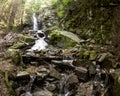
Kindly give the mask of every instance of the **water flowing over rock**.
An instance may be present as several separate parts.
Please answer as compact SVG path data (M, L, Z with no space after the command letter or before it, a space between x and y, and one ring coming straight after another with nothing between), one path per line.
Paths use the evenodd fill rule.
M38 29L38 23L36 15L36 13L33 13L33 31L35 31L35 33Z
M66 49L60 49L52 47L53 48L47 48L46 50L46 46L36 45L35 43L36 46L40 46L36 48L38 49L32 50L28 55L28 49L33 45L28 45L23 47L23 49L22 48L18 49L9 49L4 53L7 53L3 56L12 60L14 66L10 66L10 67L14 67L9 69L11 73L6 73L6 81L8 86L11 91L12 89L12 96L14 94L17 96L83 96L81 95L90 96L97 96L95 95L102 96L110 96L109 93L109 88L111 84L109 80L111 80L110 74L109 74L107 69L106 71L103 67L105 63L104 62L109 59L112 55L109 54L104 56L104 51L102 57L102 52L100 53L94 52L90 50L82 50L78 48ZM36 38L41 38L45 39L45 35L40 29L36 34ZM22 35L20 40L22 40L30 44L30 41L34 42L32 41L35 40ZM8 69L7 67L3 68L8 65L6 64L5 63L2 69L1 67L0 69L1 71L6 68ZM115 86L119 89L116 82ZM19 68L14 68L15 66L19 66ZM25 50L22 52L20 50ZM115 79L116 77L114 79L117 80L120 78L116 79ZM92 58L91 56L92 53Z
M45 35L40 29L38 32L37 30L37 38L39 39L35 41L35 45L33 45L31 49L28 51L32 51L37 50L38 51L46 49L46 46L48 46L47 42L44 40L46 36Z
M9 96L97 96L111 96L109 95L111 83L111 77L108 71L110 67L107 67L107 69L104 69L105 64L111 66L112 55L103 51L102 52L99 50L95 50L100 48L100 46L97 46L89 45L89 40L84 41L84 40L79 39L79 37L73 33L65 31L58 31L62 36L66 38L67 37L71 39L76 42L77 46L73 46L73 48L69 49L63 49L60 47L54 47L48 43L46 41L46 37L47 35L45 33L46 31L42 29L38 30L37 18L36 14L33 14L33 30L31 31L26 31L26 33L20 34L14 33L10 33L5 37L6 41L12 40L10 41L12 41L9 49L5 52L4 57L8 58L12 60L14 66L10 66L9 63L5 64L3 63L4 66L0 68L1 72L4 69L9 72L5 72L5 81L7 85L11 95ZM118 77L113 77L114 79L116 88L114 87L113 86L114 90L115 93L119 91L119 78L119 74L113 73ZM10 67L9 71L6 66ZM65 38L67 44L69 41L68 39L68 42ZM115 91L116 89L117 87L117 91ZM17 66L18 68L14 67ZM110 59L107 58L109 57Z

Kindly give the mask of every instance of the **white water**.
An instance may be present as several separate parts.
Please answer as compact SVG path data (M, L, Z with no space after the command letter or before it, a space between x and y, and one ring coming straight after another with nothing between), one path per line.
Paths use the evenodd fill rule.
M69 92L68 91L65 95L65 96L69 96Z
M37 18L35 13L33 13L33 31L38 31L38 25Z
M44 38L41 38L35 41L35 45L30 49L33 50L37 50L38 51L46 49L47 44L48 45L44 40Z
M69 77L69 75L63 74L62 73L62 77L60 81L60 85L59 96L69 96L68 86L67 85L67 81Z
M36 33L40 33L44 34L44 37L39 37L37 34L38 40L35 41L35 43L29 51L33 51L37 50L38 51L46 49L46 48L48 45L46 41L44 40L45 38L45 34L40 30Z

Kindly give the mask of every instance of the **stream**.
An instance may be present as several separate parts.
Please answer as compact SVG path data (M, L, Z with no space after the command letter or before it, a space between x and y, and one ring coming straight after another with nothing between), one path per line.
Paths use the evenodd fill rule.
M57 48L53 46L49 46L49 44L46 40L47 36L43 30L38 28L38 23L35 12L34 14L33 12L33 27L32 34L30 34L34 42L31 44L25 42L21 42L26 46L23 46L19 48L15 48L11 47L7 54L8 55L12 53L13 54L9 56L17 67L19 66L19 68L16 68L15 72L8 74L8 80L7 80L10 85L8 87L13 90L13 93L8 92L11 94L8 96L111 96L110 88L111 82L111 77L108 71L104 68L101 65L106 58L107 55L103 53L103 54L96 52L95 56L91 58L91 54L89 53L87 54L88 51L84 50L81 50L81 44L80 46L79 44L80 48L70 48L72 49ZM12 41L13 37L17 38L17 34L14 33L10 33L5 36L6 40L11 41ZM70 33L65 31L65 34L67 34L71 37L71 36L72 35L67 33ZM75 34L74 36L76 37L76 41L79 42L79 38L77 38ZM23 32L25 36L29 36L27 32L27 35ZM15 40L13 40L12 45L14 41ZM21 49L19 50L16 49ZM93 53L92 56L94 55Z

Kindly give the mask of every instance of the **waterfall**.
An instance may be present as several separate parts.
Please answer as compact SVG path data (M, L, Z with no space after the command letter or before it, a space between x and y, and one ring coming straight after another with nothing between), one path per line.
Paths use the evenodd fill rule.
M62 77L60 81L60 85L59 96L69 96L69 93L67 83L68 78L69 80L69 75L65 74L62 74Z
M46 49L46 48L48 45L46 41L44 40L46 36L45 36L44 32L43 32L40 30L38 30L36 34L37 34L38 41L37 39L35 42L35 43L29 51L32 51L37 50L38 51Z
M33 85L34 79L35 81L36 75L35 74L31 74L30 77L30 81L26 87L25 91L27 91L19 96L33 96L31 92L32 90L31 89Z
M38 31L38 24L36 14L37 13L33 13L33 31Z

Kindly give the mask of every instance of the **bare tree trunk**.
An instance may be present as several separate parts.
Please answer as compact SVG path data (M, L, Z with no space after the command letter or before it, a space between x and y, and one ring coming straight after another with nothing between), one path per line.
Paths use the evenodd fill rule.
M8 30L12 29L14 22L14 18L15 20L16 13L18 9L19 3L20 0L12 0L10 6L10 8L8 18L7 24Z

